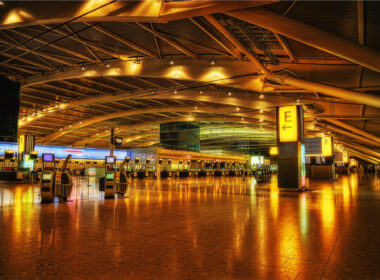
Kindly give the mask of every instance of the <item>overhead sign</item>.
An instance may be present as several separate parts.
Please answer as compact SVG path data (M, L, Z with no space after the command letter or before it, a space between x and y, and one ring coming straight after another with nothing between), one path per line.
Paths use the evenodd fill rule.
M36 145L35 150L38 154L39 158L43 153L54 153L56 158L66 158L68 154L72 154L73 159L79 159L104 160L105 156L109 155L110 152L109 149L84 148L68 147L58 146ZM0 142L0 156L4 154L6 150L12 150L16 153L18 150L18 143L10 142ZM127 156L131 156L129 151L123 150L114 150L114 155L118 158L124 158Z
M18 152L20 156L24 151L25 145L25 135L20 135L19 139Z
M279 107L278 110L278 125L279 141L282 142L293 142L298 141L298 128L299 124L298 123L297 106L287 106L283 107Z
M313 138L306 138L304 139L305 147L305 151L306 155L311 156L317 155L321 155L322 153L322 142L320 137L317 137Z
M343 163L348 163L348 153L344 152L343 155Z
M323 137L321 138L322 150L322 155L325 156L332 156L332 138L330 137Z
M272 146L274 147L270 147L269 154L272 155L278 155L278 147L276 146Z

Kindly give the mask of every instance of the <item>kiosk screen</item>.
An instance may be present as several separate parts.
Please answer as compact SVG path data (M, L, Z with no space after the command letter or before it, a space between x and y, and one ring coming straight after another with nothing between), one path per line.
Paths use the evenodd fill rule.
M52 174L48 173L44 174L43 173L42 180L46 180L50 181L52 176Z
M114 173L107 173L106 176L106 180L113 180L114 178Z
M43 154L43 161L46 162L53 162L54 159L52 158L54 157L53 154Z

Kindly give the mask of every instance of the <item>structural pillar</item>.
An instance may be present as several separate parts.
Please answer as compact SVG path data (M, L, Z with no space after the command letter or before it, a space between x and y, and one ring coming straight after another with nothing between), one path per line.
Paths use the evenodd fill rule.
M303 141L304 135L303 112L302 106L298 105L292 106L277 107L277 124L278 160L278 188L295 189L300 190L306 185L304 151Z
M2 102L0 102L0 141L13 142L18 142L18 125L19 117L20 95L20 83L8 79L0 76L0 82L1 94Z

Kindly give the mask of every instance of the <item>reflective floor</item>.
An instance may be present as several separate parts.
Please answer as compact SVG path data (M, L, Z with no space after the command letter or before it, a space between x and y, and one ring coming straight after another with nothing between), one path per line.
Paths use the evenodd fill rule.
M380 178L368 175L361 177L355 174L341 177L337 182L315 182L311 184L313 192L303 193L277 192L275 176L270 183L256 185L254 178L187 179L152 181L133 181L125 199L104 200L95 181L77 177L70 202L64 203L40 204L39 185L11 185L2 183L0 187L0 279L262 279L380 279Z

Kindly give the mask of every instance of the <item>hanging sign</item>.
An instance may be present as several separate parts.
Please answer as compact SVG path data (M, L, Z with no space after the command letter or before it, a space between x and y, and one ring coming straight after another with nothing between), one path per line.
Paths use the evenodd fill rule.
M332 138L330 137L323 137L321 138L322 150L322 155L325 156L332 156Z

